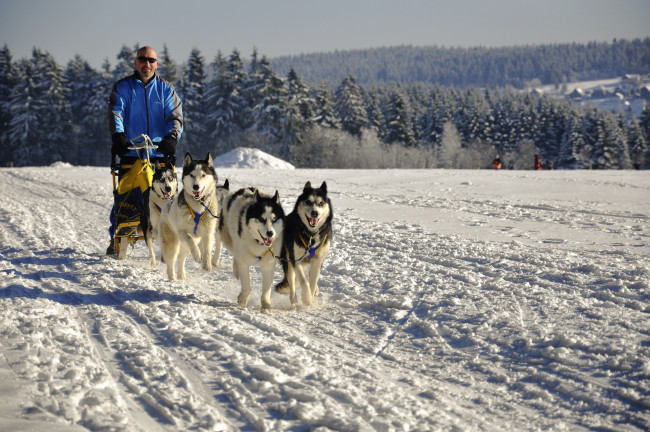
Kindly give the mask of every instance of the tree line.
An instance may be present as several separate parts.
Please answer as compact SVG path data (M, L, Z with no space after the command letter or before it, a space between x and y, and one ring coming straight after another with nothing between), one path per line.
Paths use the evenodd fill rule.
M650 62L650 38L629 40L615 38L611 43L602 42L532 45L490 48L486 47L474 47L468 48L429 46L404 46L304 54L273 58L274 69L284 76L292 67L309 83L319 83L323 81L338 83L348 75L354 76L360 84L392 83L426 83L458 88L477 87L488 87L492 88L511 86L522 89L532 82L553 84L559 89L564 83L599 79L633 73L639 74L647 73Z
M198 49L194 49L185 63L178 67L165 46L159 53L159 73L175 85L183 101L184 130L177 153L205 154L209 151L216 156L236 147L255 147L291 162L298 167L331 168L488 168L492 159L499 154L506 168L530 170L535 153L557 168L644 169L650 168L650 113L647 108L639 118L626 111L614 113L594 107L580 108L565 100L517 91L512 87L491 89L475 87L459 88L421 83L360 85L354 75L347 75L334 87L326 81L308 86L293 68L281 76L271 66L271 61L254 50L247 62L236 49L227 56L219 52L209 64ZM108 165L110 161L110 141L106 120L108 97L114 82L132 72L136 47L123 46L113 67L107 59L98 71L78 55L63 67L48 53L34 47L31 57L14 61L6 44L0 54L0 163L17 165L47 165L57 161L80 165Z

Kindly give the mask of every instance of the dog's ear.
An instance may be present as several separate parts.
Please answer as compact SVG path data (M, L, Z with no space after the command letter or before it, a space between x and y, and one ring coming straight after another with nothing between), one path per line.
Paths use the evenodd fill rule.
M327 185L325 181L324 181L320 187L320 188L323 192L323 193L327 194Z
M188 165L192 163L192 157L189 152L185 155L183 163L184 166Z
M278 190L277 189L273 198L275 200L276 204L280 204L280 199Z
M312 189L311 182L309 181L308 180L303 189L303 192L305 192L311 189Z
M213 166L213 160L211 154L211 152L208 152L206 159L207 163L209 166Z
M254 190L255 194L254 197L254 201L257 202L261 199L260 198L259 190L255 188Z
M160 168L160 164L158 160L156 160L154 166L154 170L159 170Z
M224 183L224 189L229 190L229 181L227 178Z

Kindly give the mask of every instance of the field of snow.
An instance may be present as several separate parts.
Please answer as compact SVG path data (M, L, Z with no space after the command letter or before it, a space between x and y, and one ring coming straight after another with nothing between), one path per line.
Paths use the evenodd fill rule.
M169 282L162 264L151 270L144 242L137 243L124 262L106 257L108 215L113 185L108 168L59 166L0 169L0 395L0 431L130 431L287 430L398 431L641 431L650 429L650 172L582 171L327 170L217 168L221 183L228 177L232 189L254 184L269 192L279 189L285 211L290 211L305 182L327 182L335 212L333 246L322 273L319 296L313 307L292 309L287 296L272 294L273 313L260 313L260 276L256 269L252 274L253 293L247 309L236 306L239 284L231 274L232 256L226 250L220 267L208 274L189 258L186 282Z

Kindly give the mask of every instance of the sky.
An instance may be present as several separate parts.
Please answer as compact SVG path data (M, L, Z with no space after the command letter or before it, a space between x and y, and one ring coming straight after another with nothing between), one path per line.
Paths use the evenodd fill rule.
M625 39L650 37L650 0L640 0L346 0L313 1L309 0L214 0L155 1L33 0L0 0L0 44L8 46L14 60L31 56L33 46L51 53L59 63L65 64L77 54L98 68L106 58L114 65L121 46L150 45L160 52L165 44L172 58L179 63L186 61L195 47L210 62L219 51L227 55L236 49L247 59L256 48L259 55L271 58L280 56L404 45L459 47L484 46L489 47L557 43L611 42L614 38Z

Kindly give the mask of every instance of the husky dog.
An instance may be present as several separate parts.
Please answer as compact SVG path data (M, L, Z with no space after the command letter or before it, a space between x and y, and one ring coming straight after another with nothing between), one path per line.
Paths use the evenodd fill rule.
M330 199L328 198L326 181L317 189L312 188L311 183L307 182L292 211L286 218L283 236L283 246L281 251L280 258L285 275L283 281L276 285L276 292L290 293L290 300L293 305L297 304L296 293L296 283L301 286L301 297L304 305L309 306L313 304L313 297L319 295L318 281L323 263L330 249L332 234L332 225L333 211ZM309 278L305 277L307 269Z
M157 160L154 166L155 171L153 175L152 186L143 193L144 204L139 227L143 234L147 246L149 250L152 268L156 266L156 259L153 247L153 238L159 238L159 231L160 217L163 207L167 204L171 202L178 192L178 179L172 164L167 161L163 167Z
M221 238L219 231L219 224L217 224L216 229L215 238L216 236L215 249L212 258L212 267L218 267L220 262L221 253L222 249ZM221 209L225 198L229 193L229 181L227 178L222 186L217 186L216 191L216 195L217 201L219 205L219 209Z
M250 283L250 267L256 264L261 267L262 275L262 284L261 307L263 311L271 308L270 297L276 260L274 249L281 249L284 214L278 192L272 197L254 188L245 188L227 196L222 207L219 223L219 229L223 243L233 256L233 275L241 281L241 291L238 297L238 302L241 307L245 307L250 297L251 290Z
M188 152L184 157L182 179L183 190L174 199L170 204L164 207L161 215L160 232L163 258L167 265L167 273L170 280L185 279L185 272L184 268L185 260L190 252L196 262L200 262L203 269L209 272L212 268L212 248L215 238L219 204L216 198L217 176L213 164L212 156L209 152L205 160L193 160Z

